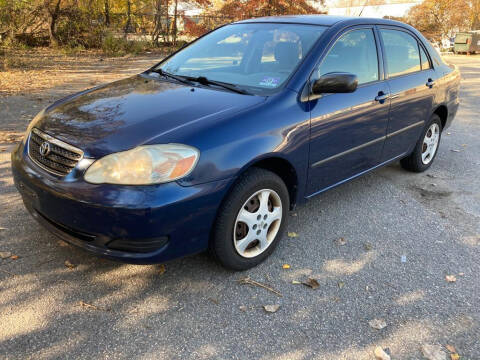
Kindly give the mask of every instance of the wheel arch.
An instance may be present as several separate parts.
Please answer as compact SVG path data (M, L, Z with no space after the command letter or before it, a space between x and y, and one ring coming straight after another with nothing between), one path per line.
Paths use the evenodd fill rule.
M442 104L442 105L437 106L434 112L432 113L437 115L440 117L442 126L442 130L444 129L448 118L448 109L446 105Z
M299 183L298 172L294 165L289 160L277 153L269 153L271 154L266 154L261 157L254 159L240 169L237 174L236 179L240 177L250 169L255 167L264 169L274 173L280 177L287 187L289 194L290 202L289 206L291 210L294 208L297 202L299 193ZM235 180L230 186L228 192L232 189L236 182Z

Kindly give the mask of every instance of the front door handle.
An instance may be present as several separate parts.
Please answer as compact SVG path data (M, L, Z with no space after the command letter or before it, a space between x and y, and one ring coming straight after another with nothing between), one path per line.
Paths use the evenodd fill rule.
M386 94L382 91L381 91L377 94L379 95L375 97L375 101L377 101L381 103L382 105L383 103L384 102L389 98L389 94Z
M429 78L426 84L427 87L431 88L435 85L435 81L430 78Z

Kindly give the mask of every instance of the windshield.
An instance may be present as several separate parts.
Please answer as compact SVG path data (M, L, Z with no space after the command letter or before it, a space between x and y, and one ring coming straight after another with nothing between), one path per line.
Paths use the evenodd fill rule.
M168 73L180 76L193 77L205 77L211 80L232 84L256 92L275 89L281 86L290 76L326 28L322 26L295 24L265 23L250 23L246 24L234 24L222 27L196 41L162 63L157 67Z

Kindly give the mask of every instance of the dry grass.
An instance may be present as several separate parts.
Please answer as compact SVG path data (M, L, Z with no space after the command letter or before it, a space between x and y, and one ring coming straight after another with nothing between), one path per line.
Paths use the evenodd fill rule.
M121 57L108 58L99 50L80 51L74 54L67 54L62 50L53 50L49 48L36 48L21 50L4 50L0 52L0 96L13 95L38 95L49 89L65 90L89 87L97 84L112 81L142 71L156 63L172 49L162 49L137 56L128 55Z

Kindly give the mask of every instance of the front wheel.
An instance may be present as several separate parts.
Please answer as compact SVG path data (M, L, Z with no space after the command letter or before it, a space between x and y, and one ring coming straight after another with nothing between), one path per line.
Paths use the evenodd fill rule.
M210 251L213 255L224 267L235 270L246 270L259 264L272 253L282 235L286 222L289 203L289 193L282 179L272 172L258 168L252 168L242 175L220 207L214 227L210 244Z
M415 172L422 172L428 169L431 165L437 153L441 138L442 126L440 116L433 114L428 124L422 133L412 153L407 157L401 160L401 164L404 169Z

